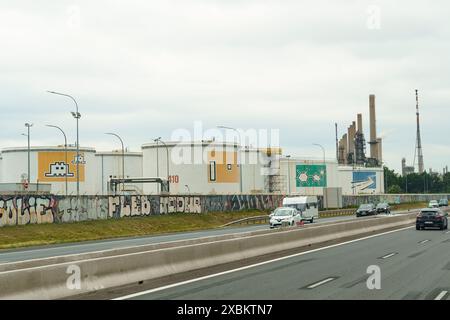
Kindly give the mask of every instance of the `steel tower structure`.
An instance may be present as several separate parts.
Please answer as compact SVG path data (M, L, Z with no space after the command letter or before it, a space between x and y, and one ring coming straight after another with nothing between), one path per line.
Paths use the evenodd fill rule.
M414 163L416 159L416 155L417 153L418 165L418 171L421 175L424 171L424 167L423 154L421 141L420 126L419 106L418 97L418 91L417 89L415 90L416 94L416 107L417 127L416 148L415 150ZM415 166L415 162L414 165L412 166Z

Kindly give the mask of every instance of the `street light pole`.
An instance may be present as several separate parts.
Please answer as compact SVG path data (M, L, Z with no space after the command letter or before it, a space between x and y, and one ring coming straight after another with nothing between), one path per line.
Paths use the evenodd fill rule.
M161 138L162 137L157 137L159 138L154 139L154 142L156 142L156 160L157 172L156 174L158 178L159 176L159 141ZM160 184L157 184L157 191L159 194L160 190Z
M242 172L241 154L240 149L238 154L239 156L239 165L238 163L239 169L240 188L240 190L241 195L243 193L243 189ZM221 126L217 126L217 128L233 130L233 131L237 132L239 139L239 146L241 146L242 142L241 136L239 131L236 128L224 126L220 125Z
M323 189L323 195L325 199L325 188L327 184L327 172L325 158L325 151L324 147L320 144L314 143L313 145L317 146L321 148L323 153L323 163L325 170L324 174L325 182ZM327 209L328 206L326 202L325 207ZM327 202L329 201L325 201Z
M65 194L67 197L68 193L68 178L69 166L67 152L67 137L65 133L60 127L53 125L47 125L45 126L55 128L57 129L63 134L65 143L64 142L65 158Z
M122 192L124 191L125 187L125 157L124 144L122 139L118 134L114 133L104 133L107 135L111 135L116 137L120 140L122 151L122 180L123 178L122 187ZM103 181L102 182L103 184Z
M72 99L75 104L76 108L76 112L71 112L72 116L76 119L76 133L77 137L76 150L76 157L77 185L77 197L79 197L80 188L79 169L79 156L80 158L79 149L79 120L81 117L81 115L78 110L78 106L77 102L74 97L70 95L53 91L46 91L49 93L64 96L69 98Z
M34 124L26 123L25 122L25 127L27 127L27 132L28 150L28 164L27 175L27 179L28 185L30 182L30 178L31 180L30 174L31 176L30 169L30 129L33 125Z
M288 195L290 195L291 191L291 183L290 176L291 178L290 171L290 157L291 157L290 155L286 155L288 168Z
M161 140L161 137L159 137L158 139L157 137L157 141L161 142L164 146L166 150L166 164L167 172L168 188L169 193L170 191L170 178L169 163L170 165L169 156L169 151L167 146L165 142Z

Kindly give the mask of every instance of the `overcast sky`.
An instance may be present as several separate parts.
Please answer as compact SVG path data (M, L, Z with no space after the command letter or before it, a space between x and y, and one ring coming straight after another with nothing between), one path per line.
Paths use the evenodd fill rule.
M303 157L321 157L322 153L313 143L325 145L328 159L335 155L334 122L338 123L340 137L359 113L363 113L365 136L369 138L368 94L376 94L378 134L383 138L383 153L388 166L399 170L402 156L412 163L415 144L415 88L419 89L421 107L422 135L425 166L439 171L450 162L449 126L450 114L450 2L441 0L425 1L248 0L72 1L17 1L0 0L0 105L2 124L0 147L26 146L24 122L32 122L32 145L53 145L63 143L58 131L43 126L48 123L64 127L72 143L76 140L75 121L69 113L74 109L71 100L45 92L51 90L68 93L77 98L82 116L80 123L80 144L103 150L118 148L118 142L103 133L112 131L121 135L132 150L139 151L141 145L159 136L169 140L174 131L181 128L193 130L194 121L201 121L205 129L221 125L245 129L280 129L280 145L285 153Z

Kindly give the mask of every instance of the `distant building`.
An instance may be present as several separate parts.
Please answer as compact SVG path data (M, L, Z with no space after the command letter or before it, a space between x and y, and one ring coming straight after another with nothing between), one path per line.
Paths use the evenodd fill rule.
M406 163L406 159L404 158L402 158L402 176L408 175L409 174L414 173L414 167L412 166L407 166Z

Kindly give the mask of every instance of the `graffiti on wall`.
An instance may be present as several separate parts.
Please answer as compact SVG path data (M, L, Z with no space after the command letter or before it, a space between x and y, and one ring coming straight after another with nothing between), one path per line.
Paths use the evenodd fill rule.
M181 213L202 213L201 200L199 196L175 196L171 197L160 197L160 214Z
M57 211L57 201L55 197L51 196L5 196L0 198L0 226L33 224L50 223L54 223L54 217Z
M128 195L126 196L110 196L108 200L108 216L111 218L118 218L136 216L146 216L159 213L159 208L156 197L150 196L134 196Z
M255 209L258 210L270 210L275 208L281 206L283 195L213 195L207 196L203 196L202 206L203 212L212 212L235 211Z
M82 197L58 197L58 203L57 214L55 217L55 223L66 222L71 222L93 220L104 219L108 219L108 200L106 197L96 196L86 196Z
M0 226L51 223L61 223L105 219L118 219L126 217L158 215L159 214L190 213L198 214L199 213L236 211L252 209L263 210L271 210L281 205L283 195L213 195L191 196L139 196L135 195L117 196L83 196L79 197L71 196L67 197L50 195L22 196L12 195L14 196L0 196Z

